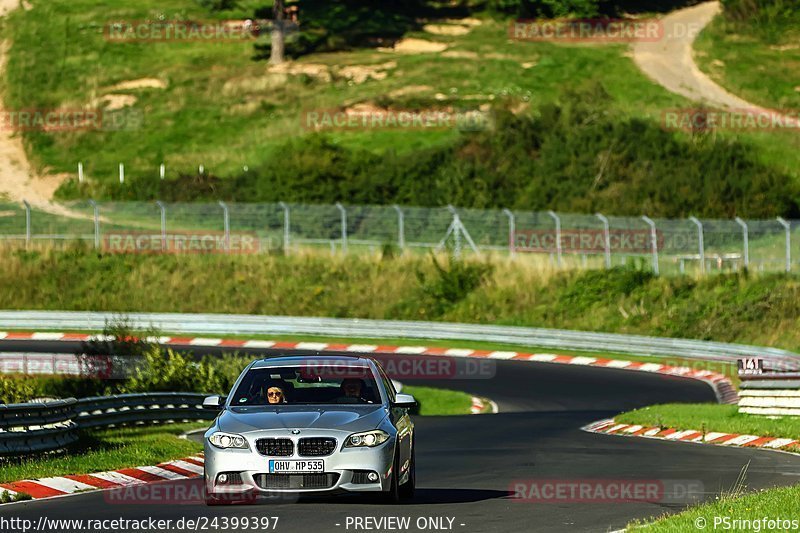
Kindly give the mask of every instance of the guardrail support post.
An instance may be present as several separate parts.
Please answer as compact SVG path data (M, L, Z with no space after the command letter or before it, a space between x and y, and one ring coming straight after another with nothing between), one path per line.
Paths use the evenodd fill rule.
M747 223L742 219L740 217L736 217L735 220L742 228L743 234L743 259L745 268L749 268L749 231Z
M787 221L781 217L777 217L777 221L784 227L785 231L785 250L786 264L785 269L787 273L791 271L791 224Z
M705 262L704 239L704 230L702 222L694 216L690 216L689 219L691 221L697 226L698 230L698 243L700 260L701 272L705 274Z
M342 253L347 253L347 215L346 210L341 203L338 202L335 204L341 215L341 243Z
M26 219L26 248L29 248L32 240L31 212L31 206L27 200L22 200L25 207Z
M548 211L548 215L555 221L556 239L557 263L560 268L562 265L562 234L561 219L553 210Z
M166 208L164 204L160 201L156 201L156 205L159 207L160 211L161 225L162 247L162 251L167 251L167 240L166 217Z
M656 226L654 221L647 216L641 216L642 220L647 223L650 228L650 237L651 243L652 257L653 271L656 276L660 275L659 263L658 246Z
M283 209L284 215L284 222L283 226L284 234L283 240L284 254L288 256L290 251L290 210L287 204L281 201L278 205Z
M505 208L501 211L508 217L509 244L509 253L512 258L516 256L516 225L515 216L511 210Z
M598 212L595 216L600 219L603 224L604 230L604 245L605 261L606 269L611 269L611 256L610 233L610 229L609 222L608 218Z
M398 218L398 245L402 252L405 250L405 227L404 214L401 208L397 205L393 205L394 210L397 212Z
M98 205L95 201L90 199L88 202L93 208L94 235L94 245L95 249L100 249L100 234L99 213L99 209Z
M224 236L225 240L226 252L230 253L230 224L229 211L228 207L225 202L219 200L218 204L223 209L223 213Z

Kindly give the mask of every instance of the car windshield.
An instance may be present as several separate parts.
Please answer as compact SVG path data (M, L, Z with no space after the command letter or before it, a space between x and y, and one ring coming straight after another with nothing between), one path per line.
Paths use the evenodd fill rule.
M321 364L317 362L266 368L254 368L248 371L233 394L230 406L278 405L283 404L305 405L374 404L381 404L381 397L377 383L370 368L344 363L327 361Z

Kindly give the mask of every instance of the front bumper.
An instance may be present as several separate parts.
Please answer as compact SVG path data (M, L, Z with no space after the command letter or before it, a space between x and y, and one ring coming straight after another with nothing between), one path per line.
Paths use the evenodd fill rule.
M297 455L297 442L300 437L288 437L294 442L294 455L285 457L270 457L262 455L255 449L255 441L260 438L287 438L285 432L278 434L268 431L245 435L250 449L220 449L212 445L205 438L205 473L204 478L207 494L211 496L225 496L291 493L371 492L386 491L390 489L395 446L395 437L391 438L379 446L372 448L342 448L342 444L350 434L339 432L331 432L302 435L302 437L333 437L337 439L337 449L330 455L319 457L304 457ZM256 480L260 475L269 474L269 459L286 460L300 460L319 459L324 461L324 474L334 474L335 482L330 486L323 488L290 488L284 489L262 488ZM376 482L354 483L354 475L355 471L372 471L377 473L379 478ZM241 477L241 484L230 485L217 483L217 476L222 473L239 473Z

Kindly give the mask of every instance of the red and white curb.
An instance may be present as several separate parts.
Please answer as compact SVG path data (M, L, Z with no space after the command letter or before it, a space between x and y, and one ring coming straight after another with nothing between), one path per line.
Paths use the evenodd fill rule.
M157 482L181 480L202 477L204 461L202 454L178 460L162 463L155 466L146 466L82 475L70 475L20 481L0 484L0 494L7 491L12 497L19 493L29 494L34 500L68 495L88 491L113 489Z
M585 426L581 429L586 432L631 437L636 437L672 441L688 442L723 446L772 449L796 453L800 453L800 440L785 438L766 437L718 432L704 432L697 430L685 430L652 426L633 425L619 423L613 419L604 419Z
M500 411L497 405L494 401L488 399L472 396L472 403L470 410L471 414L480 414L489 413L496 414Z
M261 340L243 340L195 337L159 337L145 339L167 345L242 348L328 351L360 353L372 353L462 357L531 361L545 363L576 365L646 372L688 378L703 381L712 387L720 403L738 403L738 395L731 381L723 374L713 371L651 363L608 359L596 357L574 356L551 354L536 354L508 351L496 351L455 348L327 343L321 342L292 342ZM81 342L114 340L114 337L76 333L56 333L0 332L0 340L63 341Z

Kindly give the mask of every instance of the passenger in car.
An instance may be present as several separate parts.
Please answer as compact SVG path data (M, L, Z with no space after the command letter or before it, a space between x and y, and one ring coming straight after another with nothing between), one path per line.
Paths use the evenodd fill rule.
M285 387L278 384L273 384L268 387L267 392L267 399L270 404L276 404L287 403L286 395L285 391Z

